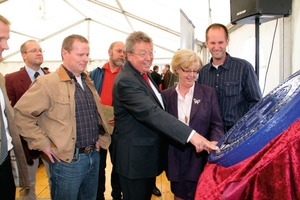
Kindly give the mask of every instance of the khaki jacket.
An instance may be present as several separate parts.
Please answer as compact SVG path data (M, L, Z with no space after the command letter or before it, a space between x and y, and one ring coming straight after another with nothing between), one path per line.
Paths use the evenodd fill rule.
M5 86L5 80L1 73L0 75L0 86L3 93L4 98L5 102L5 109L8 122L8 127L10 135L12 138L12 142L14 147L11 151L12 170L14 177L15 185L18 187L29 188L29 184L28 171L26 158L23 149L19 134L19 132L14 122L14 116L13 109L7 96L7 94ZM1 149L1 142L0 144L0 151ZM0 135L0 140L1 138L1 133Z
M63 161L70 163L74 155L76 139L76 127L75 98L75 87L74 80L71 79L63 67L61 65L55 72L51 73L46 76L42 76L37 79L28 90L20 99L14 107L15 111L15 120L17 125L21 130L21 134L28 143L30 149L40 150L41 151L50 145L56 156ZM86 83L93 94L97 106L99 117L99 124L102 124L106 131L107 123L108 122L102 121L103 115L100 105L100 98L91 80L87 75L86 79ZM103 135L99 135L99 141L101 145L101 148L108 149L111 141L110 135L107 132Z

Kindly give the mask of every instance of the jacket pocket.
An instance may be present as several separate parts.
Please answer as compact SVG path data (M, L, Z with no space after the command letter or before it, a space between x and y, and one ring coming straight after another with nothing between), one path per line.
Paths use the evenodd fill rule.
M52 117L54 117L58 119L63 120L69 119L71 115L71 111L70 100L67 96L59 96L55 98L54 99L54 104L51 109L51 113Z

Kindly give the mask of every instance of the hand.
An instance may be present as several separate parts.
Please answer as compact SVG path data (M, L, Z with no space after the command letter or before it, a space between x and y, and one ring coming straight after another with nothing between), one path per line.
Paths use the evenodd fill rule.
M114 116L112 119L111 117L108 121L108 124L112 126L115 126L115 121Z
M51 162L53 163L56 161L52 158L55 158L59 163L60 161L61 160L57 157L55 155L52 151L49 145L46 149L42 150L48 157Z
M217 145L218 142L216 141L210 141L211 144L216 145ZM212 150L210 149L206 149L208 150L204 149L209 153L207 154L210 154ZM218 149L217 151L216 149L217 153L220 153L221 152L219 148Z
M198 133L195 133L190 140L190 141L195 147L197 153L199 153L204 150L205 150L209 153L213 150L217 150L215 151L220 152L220 150L218 146L216 146L216 142L215 141L211 142L206 139L206 138L202 136Z
M100 145L100 141L98 140L95 145L96 150L95 148L96 151L100 151L101 147Z

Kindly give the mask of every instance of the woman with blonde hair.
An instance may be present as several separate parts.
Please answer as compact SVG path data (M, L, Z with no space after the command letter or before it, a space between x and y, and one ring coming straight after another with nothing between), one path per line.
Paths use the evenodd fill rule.
M181 121L188 125L201 135L211 141L217 142L223 135L223 125L216 93L215 89L211 87L202 85L196 82L196 79L199 71L202 64L200 59L196 53L190 50L178 50L173 57L171 62L172 70L179 78L178 84L162 92L164 98L166 103L166 110ZM197 153L191 144L186 144L183 146L175 142L170 142L168 148L168 157L167 176L171 183L171 190L174 194L174 200L193 200L194 198L197 182L207 160L208 153L204 151Z

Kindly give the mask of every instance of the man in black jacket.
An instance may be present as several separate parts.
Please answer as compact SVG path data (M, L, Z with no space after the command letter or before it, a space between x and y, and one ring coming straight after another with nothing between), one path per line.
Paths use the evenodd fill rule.
M161 82L162 84L161 75L158 73L159 69L159 68L156 64L153 68L153 72L151 74L152 79L153 79L157 86L158 87L160 87Z
M115 79L113 90L113 102L115 118L115 131L112 137L112 161L120 180L121 188L123 194L124 200L150 200L155 183L155 179L164 169L166 148L165 139L169 138L183 145L189 143L194 146L197 152L216 150L220 150L217 146L180 121L176 118L165 111L164 103L156 85L149 80L148 73L153 60L153 43L151 38L143 32L133 32L126 39L125 49L127 60Z

